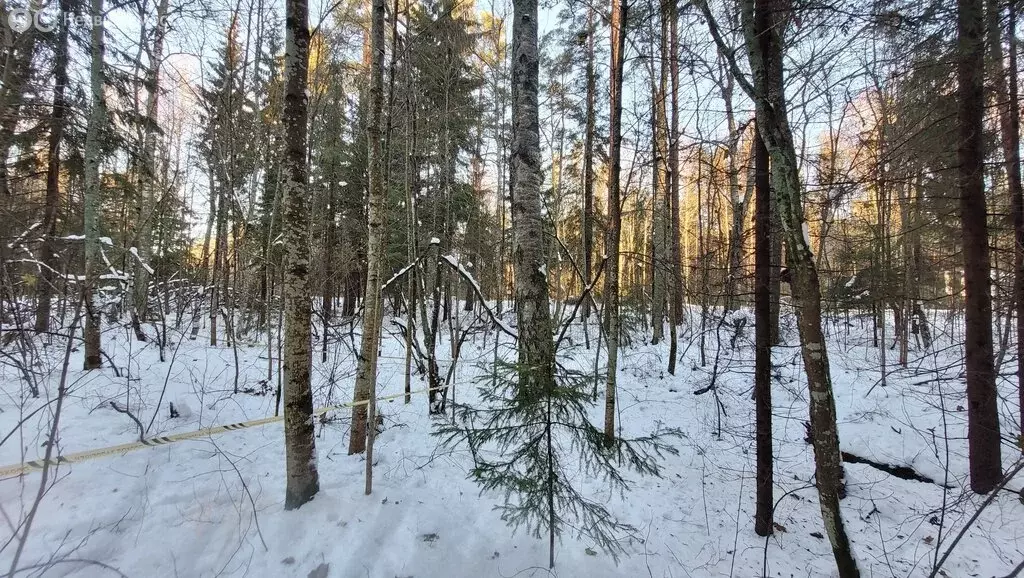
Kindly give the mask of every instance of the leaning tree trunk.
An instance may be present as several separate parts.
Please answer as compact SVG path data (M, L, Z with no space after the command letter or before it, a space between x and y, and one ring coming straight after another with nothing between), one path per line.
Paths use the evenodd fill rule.
M85 350L83 367L87 370L101 367L100 312L100 301L96 298L99 267L101 256L98 221L101 186L99 171L102 135L106 122L106 106L103 92L104 76L103 66L105 49L104 38L104 15L103 0L92 0L91 9L93 24L91 31L91 55L90 76L91 108L87 125L85 149L84 176L85 185L84 196L85 276L83 287L83 300L86 311L84 338Z
M823 521L840 574L843 578L860 576L841 515L839 500L841 484L842 466L836 420L836 413L826 346L821 326L821 301L819 279L808 237L801 198L802 188L793 136L789 126L784 84L782 23L791 9L780 0L744 0L739 4L752 81L745 78L735 59L727 48L706 1L698 3L721 54L726 54L736 79L755 103L757 127L769 153L772 185L780 214L792 279L792 296L801 343L801 352L810 395L810 415L818 492Z
M957 0L958 61L957 66L960 140L958 150L960 203L965 285L965 356L968 408L968 433L971 489L977 493L987 493L993 489L1001 477L1001 455L992 334L991 273L984 178L984 79L983 0Z
M284 287L285 328L283 361L284 381L284 409L287 477L285 509L296 509L312 499L319 489L314 436L313 401L310 381L312 361L311 332L311 295L308 284L309 254L306 159L308 107L307 87L309 47L308 8L306 0L286 0L285 99L282 118L285 136L283 224L285 247Z
M40 252L40 277L38 283L36 316L34 329L37 333L48 331L57 266L55 241L60 203L60 175L61 165L60 154L64 131L67 106L65 96L68 79L69 41L69 24L62 19L56 41L54 56L53 81L53 96L47 147L47 161L46 184L42 230L43 240ZM60 0L60 13L67 14L72 10L71 0Z
M372 420L373 400L375 393L377 358L381 327L381 271L385 257L384 239L386 224L386 194L383 163L383 134L381 125L383 100L384 34L384 0L373 0L371 16L371 49L369 103L369 115L367 125L369 180L369 202L367 256L367 275L364 296L363 329L354 390L354 402L368 402L353 406L349 450L349 455L373 449L367 447L367 437L373 435L374 425L367 426L368 417ZM368 468L366 494L370 494L371 486ZM368 465L372 460L372 455L368 452L367 459Z
M606 444L613 444L615 436L615 413L617 370L619 338L619 290L620 260L619 249L621 218L620 192L621 126L623 86L623 59L625 44L625 24L628 7L625 0L611 0L611 70L609 140L608 211L609 215L606 236L606 250L608 261L604 290L606 302L607 328L606 332L608 365L605 398L605 412L604 435Z
M821 327L821 300L818 274L809 244L801 197L801 185L793 137L788 124L783 74L783 42L780 28L783 15L777 13L777 3L773 0L745 0L744 5L745 27L750 63L754 78L757 121L770 156L771 174L786 244L788 263L794 276L791 285L801 343L801 351L810 394L810 420L812 429L816 476L822 517L841 577L860 576L846 533L839 504L842 469L834 399L825 340Z

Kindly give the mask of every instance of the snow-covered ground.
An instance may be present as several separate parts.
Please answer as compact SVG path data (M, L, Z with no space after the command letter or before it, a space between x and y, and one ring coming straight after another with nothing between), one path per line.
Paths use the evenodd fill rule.
M587 540L563 533L556 554L556 568L548 573L546 541L507 527L494 508L503 496L481 492L467 476L472 461L466 447L444 448L431 433L439 418L428 417L426 394L380 404L386 427L377 438L374 493L363 496L364 457L347 455L348 413L334 411L316 426L321 490L313 502L296 511L284 512L284 443L280 422L54 468L19 564L20 575L443 577L528 576L826 576L836 572L811 480L812 448L804 441L808 399L794 333L789 327L786 346L775 349L774 410L776 533L766 540L753 534L754 468L751 325L732 350L728 328L723 329L720 354L712 325L705 334L705 363L702 367L698 324L694 312L679 344L683 357L675 377L665 373L667 345L642 345L638 336L620 359L619 421L625 436L678 427L684 434L671 442L680 454L663 458L660 479L627 475L633 488L621 495L578 472L573 482L638 532L623 538L627 554L616 562ZM880 385L878 350L868 343L869 324L856 319L828 324L842 450L877 461L909 467L939 483L903 480L863 464L847 464L844 516L864 576L924 576L984 499L967 490L966 417L960 350L951 330L939 336L935 353L912 352L908 369L892 368L885 386ZM273 416L277 366L268 383L266 343L249 342L235 350L170 332L166 361L160 362L155 345L135 342L125 327L109 327L102 344L120 370L81 371L82 350L72 353L69 394L60 417L59 451L63 454L136 441L140 432L130 417L111 408L111 400L132 411L154 436ZM982 513L942 567L946 576L1004 576L1024 559L1024 506L1018 496L1022 475ZM57 340L40 350L47 375L39 399L30 398L14 367L4 364L0 396L0 437L13 432L0 446L0 466L43 457L64 346ZM332 344L325 364L316 343L314 388L317 407L351 400L354 370L352 335L345 329ZM6 572L18 546L14 533L37 497L41 475L35 472L0 481L0 572ZM474 378L489 370L494 333L466 342L455 375L457 401L472 403L477 397ZM400 337L386 333L380 361L379 396L400 393L404 385L404 346ZM1014 379L1000 380L1004 440L1017 436ZM562 359L581 368L594 367L594 349L584 349L578 326ZM1007 470L1020 456L1008 442L1002 451ZM718 389L700 396L693 394L716 375ZM170 419L167 402L174 402L182 416ZM507 359L513 354L505 336L500 350ZM440 356L450 356L446 340L437 346ZM591 416L599 424L603 405L596 405ZM237 368L239 387L249 393L232 393ZM413 389L426 387L415 375Z

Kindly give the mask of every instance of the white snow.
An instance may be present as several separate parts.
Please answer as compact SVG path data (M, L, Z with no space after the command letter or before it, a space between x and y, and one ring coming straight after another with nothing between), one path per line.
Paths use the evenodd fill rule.
M699 308L687 309L677 376L664 373L666 346L635 344L620 351L618 420L625 436L637 436L673 426L685 434L673 443L680 455L661 458L661 478L626 475L633 487L621 496L571 462L564 473L580 491L637 529L618 565L595 544L567 532L557 542L555 575L546 572L547 544L522 528L514 534L493 508L504 500L500 492L484 492L467 477L473 462L468 448L444 449L430 433L439 421L428 416L426 394L379 404L386 428L376 437L374 493L363 496L364 457L347 455L348 418L315 422L320 488L313 502L296 511L283 511L285 458L282 425L276 423L59 466L52 474L19 566L54 563L34 575L115 576L85 561L99 561L128 576L305 576L324 563L332 576L477 578L487 576L834 576L835 569L812 482L814 455L803 439L809 406L790 310L783 322L785 346L773 350L776 532L768 541L753 534L754 488L753 402L750 395L753 349L748 340L729 350L730 326L722 329L722 354L715 368L715 322L706 341L708 363L700 364ZM863 464L846 464L844 519L864 576L924 576L983 501L968 488L965 387L961 375L962 337L937 329L933 353L912 349L909 367L892 369L886 386L867 391L880 378L869 326L835 326L828 339L842 450L914 470L953 486L947 493L938 485L900 479ZM187 321L178 330L169 322L166 361L160 361L156 344L128 343L132 333L112 324L104 328L103 348L120 369L82 372L82 347L73 352L57 447L61 454L137 441L139 429L127 415L95 409L117 400L159 436L274 416L274 395L231 394L236 369L242 389L267 378L266 341L239 340L237 366L231 347L209 347L207 329L192 342ZM0 363L0 432L17 432L0 445L0 466L43 456L64 343L55 337L53 346L40 347L41 398L30 398L13 366ZM1016 494L1024 481L1019 475L970 528L943 567L946 576L1006 576L1023 559L1024 509ZM345 343L337 342L326 364L315 354L312 387L317 408L353 397L351 377L356 361ZM0 551L0 567L8 568L18 541L8 539L31 507L41 478L37 472L0 481L7 546ZM459 403L478 404L480 379L488 376L493 341L466 342L453 376ZM387 331L382 336L378 391L382 397L403 392L404 339ZM582 329L574 324L558 361L570 369L593 371L595 347L584 349ZM1016 393L1012 379L1000 381L1001 414L1007 435L1015 435ZM715 376L725 413L720 416L714 396L691 394ZM449 332L441 331L437 351L450 364ZM517 354L504 337L499 357L514 362ZM602 424L603 401L589 411L592 423ZM934 328L956 327L937 311ZM169 419L167 400L173 400L181 418ZM1004 469L1019 458L1006 448ZM414 375L413 390L426 386Z
M179 396L174 401L174 405L180 419L187 420L191 419L193 415L192 409L187 400L184 396Z

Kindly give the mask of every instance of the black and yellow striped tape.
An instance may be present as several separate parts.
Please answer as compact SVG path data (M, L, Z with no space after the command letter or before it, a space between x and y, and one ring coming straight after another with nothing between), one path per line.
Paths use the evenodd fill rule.
M0 478L6 478L42 469L48 465L51 466L77 463L115 454L121 454L148 447L154 447L214 435L220 433L265 425L271 423L283 421L283 415L200 429L195 431L149 438L140 441L64 455L53 458L33 460L0 468ZM321 408L314 411L316 417L332 411L369 404L370 400L357 401ZM433 388L429 388L377 398L376 402L388 401L411 395L444 389L450 386L441 386Z

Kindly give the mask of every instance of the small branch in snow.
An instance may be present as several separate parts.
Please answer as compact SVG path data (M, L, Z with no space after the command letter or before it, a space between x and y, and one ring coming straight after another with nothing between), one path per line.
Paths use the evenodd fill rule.
M139 430L139 440L140 442L144 441L144 429L140 420L126 408L119 406L116 402L111 400L109 404L115 411L126 415L135 422Z

